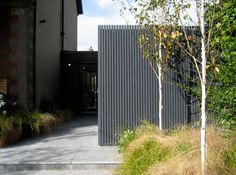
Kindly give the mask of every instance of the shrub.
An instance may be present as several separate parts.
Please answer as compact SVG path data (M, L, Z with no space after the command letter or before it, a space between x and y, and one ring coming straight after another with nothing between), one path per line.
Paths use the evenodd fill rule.
M121 133L120 138L118 142L118 146L119 150L120 153L124 152L127 148L129 144L135 137L135 131L127 129L128 130L125 130Z
M159 132L159 130L156 126L145 120L144 120L143 124L139 126L139 127L134 130L128 129L124 129L120 134L119 141L118 139L118 144L119 152L122 153L126 150L128 146L137 136L139 137L143 135L143 133L146 133Z
M223 128L228 129L230 129L231 130L236 128L236 119L235 119L231 117L221 116L219 119L218 117L217 124Z
M2 95L0 92L0 115L3 116L7 116L9 117L16 114L17 113L24 111L24 109L19 105L18 104L14 99L7 97L9 96Z
M5 102L4 97L0 92L0 117L5 115L5 109L4 111Z
M213 111L219 114L222 119L220 122L228 128L236 127L236 88L235 84L236 80L236 46L236 24L235 20L236 2L235 0L221 0L215 3L206 10L207 14L206 16L208 20L212 19L210 14L214 13L213 23L211 37L212 35L211 46L211 60L215 66L211 66L214 71L208 71L212 74L214 85L209 92L209 99L208 108ZM216 64L219 69L218 74L214 70Z
M3 98L3 96L0 92L0 110L5 104L5 102Z

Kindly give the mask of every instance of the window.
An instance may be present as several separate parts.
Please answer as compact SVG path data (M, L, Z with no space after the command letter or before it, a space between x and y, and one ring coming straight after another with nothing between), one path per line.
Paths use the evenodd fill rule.
M0 79L0 93L5 94L6 96L7 92L7 79Z

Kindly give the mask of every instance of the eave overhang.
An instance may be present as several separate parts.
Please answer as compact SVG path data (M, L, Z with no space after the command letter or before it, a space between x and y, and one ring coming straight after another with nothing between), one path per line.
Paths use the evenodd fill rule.
M78 15L83 14L82 0L76 0L77 4L77 13Z

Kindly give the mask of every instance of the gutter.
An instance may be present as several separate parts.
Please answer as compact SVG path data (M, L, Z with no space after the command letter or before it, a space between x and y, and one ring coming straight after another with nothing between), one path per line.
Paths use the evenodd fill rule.
M64 50L64 37L65 33L64 28L64 0L61 0L61 52L65 51Z
M60 94L62 94L63 80L62 82L63 75L63 71L62 73L63 67L63 61L62 61L64 53L64 37L65 33L64 28L64 0L61 0L61 34L60 32L61 38L61 44L60 59L60 81L59 79L60 86L59 90ZM62 104L63 99L63 95L61 95L60 98L60 102L58 104L63 106L63 102Z
M33 20L34 20L33 23L33 108L36 109L36 30L37 20L36 22L37 18L37 0L34 0L34 5L33 9L34 7L33 17L34 15Z
M76 0L77 6L77 15L79 15L83 14L82 0Z

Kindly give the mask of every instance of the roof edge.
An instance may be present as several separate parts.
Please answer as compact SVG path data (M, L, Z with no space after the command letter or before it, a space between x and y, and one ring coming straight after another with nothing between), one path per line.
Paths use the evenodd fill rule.
M83 14L83 11L82 0L76 0L77 6L77 15Z

